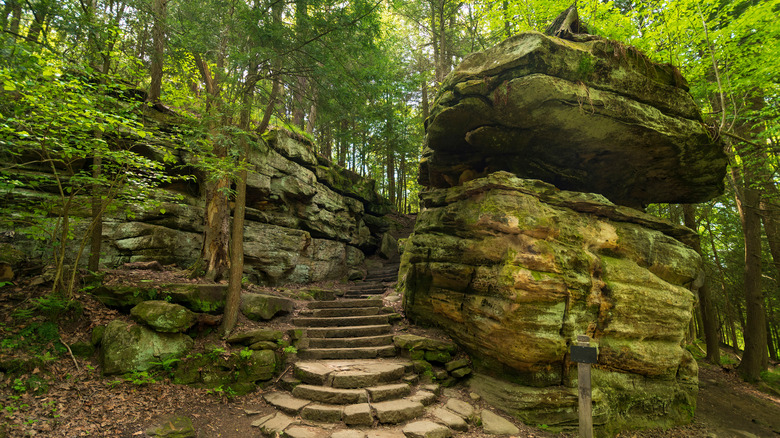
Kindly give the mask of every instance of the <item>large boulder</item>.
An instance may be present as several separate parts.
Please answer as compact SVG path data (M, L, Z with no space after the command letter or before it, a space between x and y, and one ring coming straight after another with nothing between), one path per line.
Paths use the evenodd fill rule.
M164 297L174 303L180 304L195 312L210 313L219 313L223 310L225 303L227 291L227 284L207 284L185 283L160 284L161 293Z
M446 78L426 124L427 139L420 170L420 181L423 186L448 187L500 170L510 171L521 177L545 180L563 189L599 193L618 204L634 206L655 202L693 203L707 200L721 193L727 160L720 142L714 141L706 129L685 81L672 66L655 64L634 48L600 38L584 42L574 42L529 31L513 37L487 50L470 55Z
M260 321L272 319L275 315L291 313L294 308L294 302L289 299L272 295L249 293L244 293L241 297L240 310L247 318Z
M119 320L114 320L106 327L101 342L101 357L104 375L121 374L136 371L145 371L151 369L164 360L183 356L193 345L193 339L184 334L158 333L146 327L129 323Z
M130 313L133 319L146 325L158 332L169 333L179 333L187 331L196 321L196 315L191 311L181 305L159 300L152 300L142 302L132 308Z
M419 214L413 235L406 241L399 277L408 319L440 327L470 354L476 372L519 386L516 391L502 383L477 385L487 401L533 424L569 425L576 416L576 366L569 362L568 349L578 334L588 334L597 341L600 350L594 378L596 410L608 427L637 426L633 419L663 426L688 421L696 401L697 367L682 345L692 314L695 289L701 280L700 255L680 241L696 238L692 231L632 209L613 204L601 195L563 191L537 180L520 179L506 172L499 172L452 188L434 190L421 195L425 209Z

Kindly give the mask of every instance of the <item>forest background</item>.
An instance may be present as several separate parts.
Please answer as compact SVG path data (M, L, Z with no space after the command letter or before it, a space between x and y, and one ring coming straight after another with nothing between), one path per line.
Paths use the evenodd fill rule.
M127 95L140 92L145 104L189 118L188 133L175 133L200 158L214 191L234 196L229 179L240 180L246 132L261 133L271 126L282 127L313 140L320 154L349 169L377 180L380 191L403 213L418 211L416 174L428 109L443 78L466 56L525 30L541 31L569 5L568 0L483 0L467 2L452 0L226 0L5 0L0 6L0 156L0 191L39 189L43 182L14 179L8 171L10 164L33 153L39 160L64 166L68 157L92 160L92 173L71 176L68 187L56 182L63 200L72 199L75 182L94 199L92 207L98 216L119 193L131 186L139 197L161 169L121 147L122 134L149 135L138 117L138 108L127 104ZM655 61L679 67L713 134L723 140L730 162L725 195L699 205L650 205L647 211L698 231L708 280L700 291L699 310L691 328L691 339L706 339L708 360L720 363L718 344L731 346L744 356L740 368L744 377L754 381L780 353L780 190L778 186L778 142L780 138L780 0L721 0L615 1L579 0L579 14L592 33L637 47ZM47 217L50 212L30 211L31 216ZM67 238L68 225L57 225Z

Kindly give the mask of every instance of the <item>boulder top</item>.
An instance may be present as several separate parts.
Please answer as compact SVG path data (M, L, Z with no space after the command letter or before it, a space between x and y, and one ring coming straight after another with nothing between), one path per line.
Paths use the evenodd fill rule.
M535 32L526 32L512 37L489 49L470 55L447 77L426 121L426 146L420 166L420 184L429 187L448 187L501 170L512 172L522 178L540 179L566 190L599 193L618 204L635 207L654 202L692 203L705 201L722 193L727 160L719 141L714 140L702 122L701 114L688 90L687 82L673 66L654 63L635 48L599 37L580 41L572 41Z

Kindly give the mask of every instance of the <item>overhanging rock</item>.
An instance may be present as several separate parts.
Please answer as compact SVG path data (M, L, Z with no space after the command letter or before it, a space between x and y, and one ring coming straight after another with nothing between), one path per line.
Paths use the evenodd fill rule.
M655 64L635 49L600 38L585 42L574 42L531 32L515 36L485 51L470 55L447 78L426 122L426 147L420 169L420 181L423 186L448 187L503 169L521 177L544 180L562 189L602 194L615 203L632 206L658 202L685 203L701 202L721 194L727 161L721 143L712 139L687 88L687 83L672 66Z

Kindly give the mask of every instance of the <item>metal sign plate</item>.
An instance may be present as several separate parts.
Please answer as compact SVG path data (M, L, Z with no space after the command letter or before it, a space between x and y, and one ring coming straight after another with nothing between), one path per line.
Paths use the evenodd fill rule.
M570 352L570 359L572 362L581 363L593 364L597 363L597 347L582 346L572 345Z

